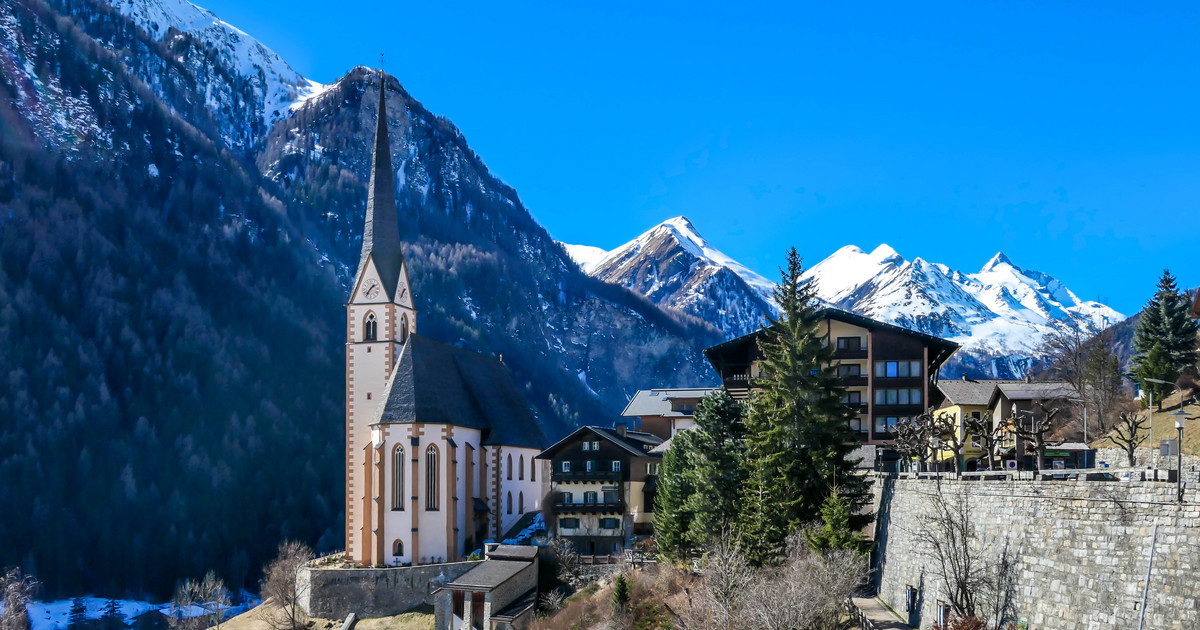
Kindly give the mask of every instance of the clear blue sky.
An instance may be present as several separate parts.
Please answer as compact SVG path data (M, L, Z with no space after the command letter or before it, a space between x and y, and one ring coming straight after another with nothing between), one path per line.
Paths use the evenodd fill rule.
M1200 3L1060 2L822 3L807 5L570 2L516 3L196 0L277 51L302 74L331 83L356 64L377 65L379 52L387 53L387 70L431 110L451 118L495 173L516 188L530 211L560 240L613 248L667 217L686 214L715 246L773 279L786 247L795 245L810 265L851 242L868 250L885 241L907 258L921 257L972 272L1001 249L1019 265L1056 275L1084 299L1100 298L1127 315L1142 307L1163 268L1169 266L1185 286L1200 285L1200 102Z

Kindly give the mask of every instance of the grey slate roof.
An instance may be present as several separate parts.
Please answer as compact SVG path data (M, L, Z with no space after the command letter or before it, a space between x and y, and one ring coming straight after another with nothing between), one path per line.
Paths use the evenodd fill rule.
M483 443L544 449L547 441L506 367L499 361L462 349L450 346L413 333L402 349L375 414L374 423L423 423L450 424L483 430Z
M689 426L676 432L675 434L650 450L649 453L655 455L661 455L667 452L671 448L674 438L684 431L695 429L695 426Z
M539 551L538 547L523 545L506 545L500 544L487 555L491 559L516 559L531 560L537 557ZM530 514L536 515L535 512Z
M1038 381L1032 382L1016 381L1018 382L1002 383L997 386L998 391L1011 400L1040 400L1060 398L1078 398L1079 394L1069 383L1062 381Z
M938 388L945 396L952 405L975 405L982 406L988 404L995 389L998 384L1024 382L1013 380L989 379L978 380L968 379L943 379L938 381Z
M653 434L629 430L623 438L615 429L592 426L583 426L544 450L536 457L540 459L550 459L559 448L575 440L578 435L585 432L590 432L608 441L637 456L645 456L653 454L651 449L643 448L648 445L654 448L664 442L661 438Z
M703 398L716 388L684 388L682 389L662 389L640 390L635 394L621 414L622 417L654 416L679 417L691 417L691 414L671 410L671 402L672 398Z
M523 561L497 560L486 560L446 585L442 588L463 588L492 589L502 584L525 568L530 567L531 563Z
M360 260L359 269L363 269L369 259L373 259L389 301L393 299L404 260L400 241L392 164L386 112L386 77L380 72L380 81L377 123Z
M500 610L492 614L490 618L497 621L512 621L533 607L536 602L538 592L535 588L528 591Z

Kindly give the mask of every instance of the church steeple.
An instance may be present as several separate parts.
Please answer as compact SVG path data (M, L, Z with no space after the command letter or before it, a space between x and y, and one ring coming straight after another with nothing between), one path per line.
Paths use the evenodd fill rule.
M373 261L389 300L393 299L403 268L403 258L399 233L394 181L386 109L386 76L380 71L379 95L377 123L359 270L360 275L365 268L369 260Z

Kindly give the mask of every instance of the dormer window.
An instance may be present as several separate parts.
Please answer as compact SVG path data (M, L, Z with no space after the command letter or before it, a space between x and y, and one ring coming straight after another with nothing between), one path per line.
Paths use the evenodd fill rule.
M375 341L377 338L377 322L375 314L372 312L367 314L364 325L364 341Z

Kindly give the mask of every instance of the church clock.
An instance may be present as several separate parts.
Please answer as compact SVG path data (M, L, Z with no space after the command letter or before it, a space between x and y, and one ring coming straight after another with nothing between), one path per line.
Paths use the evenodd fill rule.
M362 294L368 299L374 299L379 294L380 288L380 284L376 279L372 279L364 283Z

